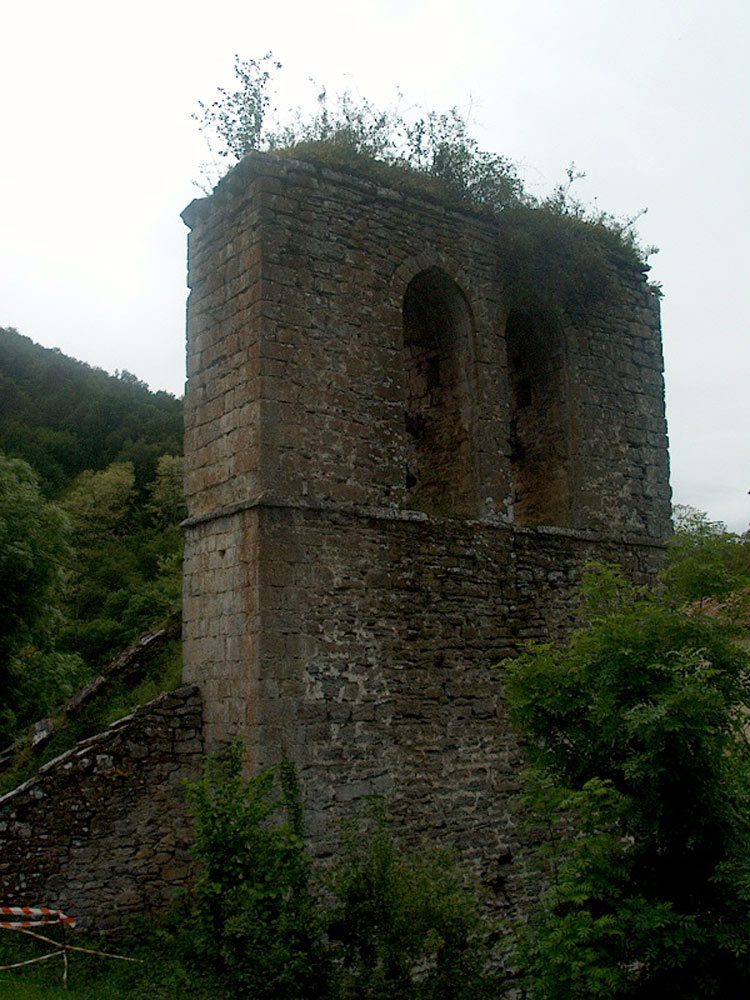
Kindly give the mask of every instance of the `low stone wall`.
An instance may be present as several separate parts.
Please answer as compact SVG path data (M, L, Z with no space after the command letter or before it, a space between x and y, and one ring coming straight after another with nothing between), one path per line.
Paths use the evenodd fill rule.
M102 931L114 928L129 914L153 914L164 910L176 888L189 883L194 863L189 852L193 829L186 802L184 779L199 775L203 753L201 700L196 687L184 686L151 702L42 767L39 775L0 798L0 905L52 906L80 919L83 925Z

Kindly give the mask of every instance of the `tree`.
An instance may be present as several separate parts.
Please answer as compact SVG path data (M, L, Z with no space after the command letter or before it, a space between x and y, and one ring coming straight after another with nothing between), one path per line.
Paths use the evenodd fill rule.
M87 470L79 475L63 501L63 505L71 520L77 541L99 541L125 533L135 496L135 478L133 464L129 462L114 462L102 471Z
M44 499L40 491L38 478L27 463L0 455L0 740L9 739L15 728L25 720L35 701L42 711L46 704L49 684L58 681L70 663L54 656L52 650L61 594L63 567L69 555L69 524L62 511ZM56 688L53 693L59 696L61 689Z
M702 614L679 612L665 602L632 592L619 606L602 602L590 626L576 634L565 648L548 645L530 650L508 668L508 690L513 716L525 740L531 768L529 803L537 818L557 816L556 833L538 853L548 884L539 912L523 935L519 958L534 1000L587 998L647 1000L667 996L698 1000L746 997L750 988L750 761L745 721L750 710L749 660L728 626ZM609 568L593 571L621 596L628 586Z
M183 474L183 456L164 454L157 459L156 477L150 485L151 505L155 519L161 524L178 524L186 515L185 498Z
M674 509L674 534L669 545L669 562L663 577L672 594L679 601L704 603L711 600L723 602L731 611L741 611L744 602L742 591L750 585L750 536L730 533L722 522L711 521L706 513L685 505L677 505Z
M72 522L75 551L71 561L66 605L67 621L60 641L68 649L80 652L95 667L179 605L181 589L181 536L179 521L183 515L181 460L178 456L162 455L157 461L157 476L147 485L146 498L140 499L133 462L116 462L99 471L87 470L79 475L61 502Z
M0 665L7 660L12 651L33 636L38 628L47 620L60 595L62 567L69 552L69 525L61 510L44 499L40 492L38 478L31 468L21 460L8 458L0 454Z
M134 463L137 487L142 491L154 475L157 457L165 453L178 454L182 449L182 402L163 392L153 393L139 380L125 371L117 378L66 356L55 350L45 349L15 331L0 327L0 452L26 460L39 475L42 493L50 499L58 499L70 486L77 475L87 469L101 470L113 461Z

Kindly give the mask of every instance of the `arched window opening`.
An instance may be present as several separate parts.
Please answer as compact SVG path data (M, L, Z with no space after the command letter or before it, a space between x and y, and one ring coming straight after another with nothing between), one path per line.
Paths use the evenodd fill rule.
M506 343L511 400L510 413L510 453L514 486L514 510L516 523L530 526L547 525L568 526L571 522L569 468L569 425L566 383L566 354L560 329L550 317L512 309L506 322Z
M403 302L404 381L404 406L406 441L405 483L413 505L432 513L466 516L476 513L475 445L473 427L475 388L473 357L473 322L469 305L459 286L440 268L430 268L417 274L407 287Z

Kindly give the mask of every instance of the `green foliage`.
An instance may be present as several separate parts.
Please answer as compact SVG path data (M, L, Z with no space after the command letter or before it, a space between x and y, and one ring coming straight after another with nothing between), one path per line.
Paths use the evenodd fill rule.
M41 489L48 497L58 497L84 469L101 470L113 462L133 462L138 491L144 491L154 475L159 455L182 453L182 402L165 392L151 393L143 383L125 371L117 378L53 350L43 348L12 329L0 329L0 450L29 462L41 478Z
M710 520L706 514L689 506L677 505L674 510L674 533L669 545L669 562L663 577L672 595L679 601L705 603L712 600L722 602L725 611L732 615L747 614L748 594L742 592L750 586L750 535L739 536L727 530L724 524Z
M629 581L624 578L620 567L614 564L593 561L584 567L580 588L580 602L579 613L582 619L588 622L600 620L627 607L633 608L639 600L650 601L651 593L648 588L637 588Z
M264 135L264 127L270 103L268 91L272 71L281 68L281 64L274 60L272 53L268 53L259 60L240 60L239 56L235 55L234 72L240 86L233 93L218 87L219 98L209 105L199 102L201 114L193 116L201 122L201 130L214 131L223 145L217 150L218 155L238 160L252 149L260 149Z
M137 920L114 950L139 960L139 965L101 961L77 954L71 957L70 991L62 992L59 966L53 970L48 963L11 973L18 997L37 994L92 1000L96 997L210 998L214 1000L285 1000L493 1000L501 995L496 978L482 972L487 953L477 937L478 919L475 902L462 887L450 854L405 852L392 840L381 808L369 811L361 840L352 828L347 838L345 854L327 881L326 893L309 894L310 863L301 842L301 811L295 769L289 762L248 782L241 778L243 749L236 743L221 757L210 758L204 779L189 787L197 823L196 853L203 866L195 897L181 896L165 920ZM40 952L34 942L0 934L0 963L23 960Z
M158 457L155 477L149 487L150 497L150 507L155 519L163 525L178 524L187 516L185 502L183 478L183 456L165 454Z
M181 595L181 520L185 515L182 485L182 403L165 393L153 393L128 371L112 376L37 345L12 330L0 329L0 444L35 467L3 459L0 490L0 747L29 723L51 712L132 639L179 606Z
M104 662L136 636L179 606L181 584L180 533L174 518L182 515L175 480L181 459L165 455L158 465L163 475L154 482L154 507L139 502L132 463L115 463L103 471L84 471L57 507L43 498L36 475L24 461L0 457L0 745L10 742L20 728L53 711Z
M694 998L745 996L750 984L750 762L744 722L750 709L749 662L726 625L697 614L683 614L652 597L627 592L626 583L609 573L604 593L597 595L592 624L562 649L549 645L533 649L508 667L508 693L514 719L524 736L534 777L528 793L532 810L543 821L557 815L553 836L541 853L549 883L541 912L531 924L520 953L535 1000L578 998L649 998L667 995ZM613 581L626 601L612 611Z
M469 134L467 122L456 107L445 113L425 112L408 121L399 108L379 109L365 98L356 98L347 90L332 102L325 86L318 91L316 111L306 116L298 108L289 121L281 123L268 95L272 72L282 68L269 51L261 60L242 60L235 55L234 73L240 86L233 93L219 87L217 100L209 105L199 102L200 114L195 116L205 136L216 135L219 156L237 161L252 150L270 149L324 155L329 152L350 165L375 161L433 177L438 183L437 190L474 203L497 209L517 200L522 190L512 163L503 157L480 150L475 139Z
M62 512L44 499L40 491L38 477L25 462L0 455L0 648L6 655L13 646L27 637L48 617L50 605L55 603L61 588L63 563L69 552L69 526Z
M196 894L197 948L207 960L216 960L226 976L252 998L276 1000L326 996L330 987L330 970L322 944L322 931L318 907L308 889L309 862L301 836L300 815L295 779L289 765L282 767L282 796L272 797L275 775L271 770L247 781L242 777L244 746L237 741L223 755L210 758L204 778L188 788L196 820L195 853L202 865ZM289 818L286 822L274 821L274 816L285 810Z
M71 689L79 664L76 658L62 656L54 650L54 637L59 615L63 569L70 552L68 522L61 510L42 497L37 476L25 462L0 455L0 744L9 741L16 727L44 713L61 693Z
M85 470L74 482L61 501L73 525L73 556L69 561L66 600L66 620L60 636L60 647L80 652L93 667L103 663L138 634L179 606L181 587L181 535L179 523L184 513L180 456L163 455L158 459L156 478L150 483L145 500L138 492L133 464L117 462L100 471Z
M209 758L204 778L189 788L198 830L195 851L202 865L195 898L196 949L202 959L216 964L226 978L250 997L304 1000L476 1000L493 995L491 978L483 972L488 952L480 937L476 902L462 886L451 855L438 851L407 852L399 847L388 830L383 809L376 807L346 834L344 855L325 879L325 889L310 890L312 867L304 847L302 815L296 771L289 761L248 781L242 777L244 746L236 742L222 755Z
M486 207L498 213L522 201L523 189L514 165L508 158L479 149L478 141L469 133L469 123L456 107L442 113L429 111L410 124L402 120L401 127L405 136L404 146L396 158L415 170L437 178L448 192L476 206Z
M540 203L526 202L508 207L498 219L503 275L506 294L513 308L530 312L540 311L554 315L562 311L575 314L606 300L613 291L613 272L639 272L646 269L642 253L624 225L601 213L568 210L564 204L549 200Z
M506 158L481 150L468 129L468 123L456 107L445 113L422 112L408 120L398 106L381 110L364 98L356 98L348 91L332 100L325 87L318 92L316 110L307 116L298 109L289 121L281 123L268 95L271 71L282 68L269 52L263 59L243 61L235 56L235 74L241 86L233 93L219 88L219 99L210 105L200 104L199 127L207 136L214 133L219 142L218 155L237 160L251 150L267 149L326 159L366 168L368 161L400 168L402 181L408 184L409 174L427 176L435 182L434 192L497 211L520 200L522 189L513 164Z
M67 673L54 688L50 683L50 697L46 706L40 702L40 669L49 668L49 655L43 657L38 653L40 662L31 664L31 669L24 676L22 692L28 691L30 702L26 716L28 721L35 720L49 709L53 712L54 732L49 741L40 752L32 753L27 745L19 751L11 768L0 775L0 796L36 774L41 766L75 746L78 742L103 731L109 724L127 715L164 692L173 690L181 684L182 659L181 640L177 638L172 641L139 672L137 681L129 677L110 683L103 691L86 703L80 714L72 719L66 718L61 709L61 701L74 692L89 675L81 676L82 668L80 664L73 685Z
M70 518L79 541L97 542L110 536L124 533L128 516L134 499L135 489L134 468L132 462L122 463L117 462L100 471L86 470L78 476L72 487L65 496L63 505Z
M493 215L498 223L503 283L508 303L516 309L554 313L586 310L615 292L614 272L647 270L645 260L656 249L639 247L632 219L622 221L602 211L589 209L570 195L571 186L584 175L571 166L566 181L544 200L527 194L510 159L481 149L471 133L467 117L456 107L442 113L414 107L402 112L401 97L393 107L382 109L346 91L332 100L324 87L318 93L316 110L306 115L298 109L286 123L281 121L269 95L272 71L281 68L269 52L263 59L244 61L235 56L235 74L241 86L234 92L219 89L219 99L210 105L200 104L199 126L206 136L216 137L219 155L237 161L250 150L265 150L345 167L406 190L414 190Z
M62 960L58 958L0 973L0 995L7 1000L103 1000L176 1000L237 1000L237 995L206 968L197 967L176 946L180 929L166 931L150 920L140 933L131 933L103 946L101 938L88 939L76 933L74 944L99 951L104 950L134 958L137 962L124 962L73 952L69 958L69 981L66 989L62 982ZM36 958L53 948L20 933L0 929L0 966ZM43 934L59 939L59 931L46 929Z
M84 683L88 675L81 658L76 654L62 652L54 648L54 641L51 637L37 645L30 643L23 646L10 658L2 684L3 700L0 706L0 749L11 743L21 728L49 715Z
M479 937L479 919L475 900L463 887L452 856L441 850L407 852L397 845L387 825L384 810L376 805L366 817L370 829L353 827L345 837L345 856L334 870L330 885L336 902L329 919L329 935L340 946L341 996L369 1000L457 1000L489 996L490 980L483 975L486 955Z
M426 112L409 122L397 106L386 110L378 109L364 98L355 98L348 92L338 96L332 105L328 93L324 88L318 96L318 111L306 118L298 111L292 123L267 133L264 145L270 149L313 158L324 156L326 148L335 155L326 158L366 170L368 161L388 166L392 171L381 175L402 186L420 188L419 178L429 178L433 184L427 190L442 197L499 212L508 206L519 202L522 196L522 187L514 166L507 158L481 150L468 128L468 123L456 107L445 113Z

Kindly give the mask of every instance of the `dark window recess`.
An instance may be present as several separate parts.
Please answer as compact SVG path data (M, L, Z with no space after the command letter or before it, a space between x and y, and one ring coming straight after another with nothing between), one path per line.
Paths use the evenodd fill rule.
M417 274L407 287L403 300L404 420L407 451L405 481L413 505L431 512L460 516L474 514L476 510L476 448L474 430L475 383L473 359L473 318L464 293L448 274L438 268L431 268Z
M571 522L570 453L568 404L566 388L567 359L562 333L555 321L546 315L512 310L505 325L511 403L509 440L514 487L514 509L516 522L528 526L542 525L568 526Z

